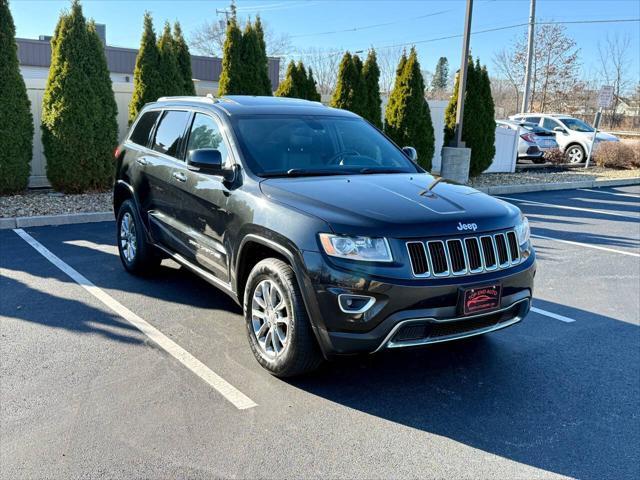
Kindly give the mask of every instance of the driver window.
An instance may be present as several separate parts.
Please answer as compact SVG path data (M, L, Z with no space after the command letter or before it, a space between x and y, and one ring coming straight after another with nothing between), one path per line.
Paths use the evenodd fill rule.
M191 127L187 149L187 151L209 148L220 150L223 164L227 164L229 159L228 151L219 128L215 120L209 116L200 113L196 113Z

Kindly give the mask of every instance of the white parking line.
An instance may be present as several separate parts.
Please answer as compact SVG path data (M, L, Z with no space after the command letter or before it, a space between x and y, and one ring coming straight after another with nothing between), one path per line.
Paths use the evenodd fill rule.
M589 248L601 250L614 253L636 257L640 257L639 253L630 252L626 251L618 250L606 247L568 240L545 236L531 233L531 237L536 238L544 239L568 244L576 246Z
M586 189L580 189L580 191L584 191L603 194L617 196L635 198L640 200L640 198L638 194L632 194L613 192L605 191L597 189L590 189L584 188Z
M581 211L600 214L621 217L633 219L640 220L640 217L614 212L602 210L569 206L565 205L550 204L546 203L533 201L525 199L511 198L513 197L495 196L504 200L513 201L528 204L560 209L577 211Z
M567 323L571 323L575 322L575 320L558 314L541 309L532 306L530 310L535 313L536 313Z
M210 369L204 364L157 329L102 290L81 274L63 261L22 229L13 229L16 233L43 256L101 302L147 336L151 340L181 363L213 388L236 407L241 410L256 407L256 403Z

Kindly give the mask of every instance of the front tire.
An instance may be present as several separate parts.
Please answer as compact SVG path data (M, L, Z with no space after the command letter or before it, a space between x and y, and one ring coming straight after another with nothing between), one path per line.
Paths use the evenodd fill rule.
M310 372L320 366L322 359L293 270L287 263L275 258L268 258L255 265L248 278L244 294L244 312L249 343L254 356L263 367L277 377L290 377Z
M161 258L154 252L153 247L147 240L143 228L141 219L134 204L131 200L126 200L122 204L118 212L116 225L117 229L117 244L121 261L125 269L129 272L138 275L144 274L150 272L159 265Z
M583 147L579 145L572 145L567 148L565 153L565 157L567 162L571 164L578 164L584 162L586 158L585 151Z

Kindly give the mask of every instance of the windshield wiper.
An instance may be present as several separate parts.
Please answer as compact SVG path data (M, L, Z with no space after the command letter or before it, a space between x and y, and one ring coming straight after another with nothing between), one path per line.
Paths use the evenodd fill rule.
M367 174L388 173L410 173L401 169L393 168L382 168L366 167L359 170L358 169L358 173L363 174Z
M328 169L307 169L293 168L286 171L276 172L266 172L259 175L266 178L277 177L292 177L315 176L343 175L352 174L356 172L350 171L340 171Z

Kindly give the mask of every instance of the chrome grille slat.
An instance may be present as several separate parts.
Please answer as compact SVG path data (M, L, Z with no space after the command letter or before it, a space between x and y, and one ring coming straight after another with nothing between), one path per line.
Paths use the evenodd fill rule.
M520 263L521 259L517 238L514 231L508 231L492 234L453 238L441 240L410 241L406 242L406 246L413 274L415 278L463 276L505 269Z
M430 241L426 242L427 250L432 268L433 276L440 277L449 276L451 270L449 258L446 246L444 242L440 240Z

